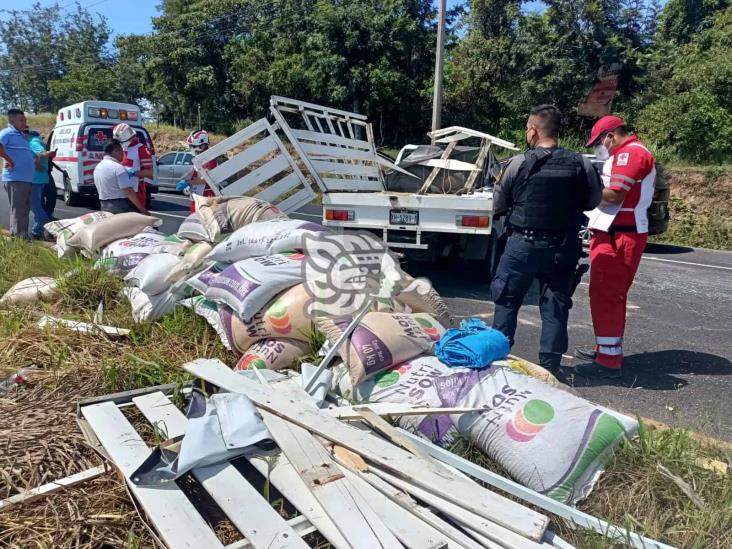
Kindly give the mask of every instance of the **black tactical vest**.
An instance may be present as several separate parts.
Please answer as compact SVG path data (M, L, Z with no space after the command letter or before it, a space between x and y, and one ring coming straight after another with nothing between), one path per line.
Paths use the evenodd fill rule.
M583 209L588 185L582 161L578 154L562 148L554 149L533 149L526 152L524 162L517 174L515 183L512 188L513 207L507 222L512 226L523 229L536 229L548 231L562 231L579 230L582 223Z

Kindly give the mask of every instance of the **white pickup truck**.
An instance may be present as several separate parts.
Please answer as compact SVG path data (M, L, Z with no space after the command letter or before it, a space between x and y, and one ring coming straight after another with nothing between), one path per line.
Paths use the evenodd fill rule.
M493 184L501 169L496 156L497 149L517 150L513 144L485 133L459 127L446 128L429 134L435 145L406 145L394 162L377 153L371 125L365 116L295 100L274 96L269 107L275 124L262 119L195 157L194 164L216 194L256 196L272 202L285 211L293 211L316 198L315 184L322 196L324 225L341 229L366 230L376 233L385 243L415 260L433 260L453 256L476 261L475 271L485 273L494 265L500 228L493 225ZM211 170L204 169L205 162L224 155L228 159Z

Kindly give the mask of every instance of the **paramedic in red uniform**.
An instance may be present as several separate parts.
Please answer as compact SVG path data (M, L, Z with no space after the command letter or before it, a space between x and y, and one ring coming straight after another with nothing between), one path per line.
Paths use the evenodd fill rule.
M148 184L152 184L153 180L153 158L150 149L142 143L134 130L127 123L121 123L113 127L113 138L117 140L121 143L124 150L124 157L121 165L135 172L133 176L138 178L139 183L137 192L140 203L147 207L149 203L149 195Z
M206 197L213 197L215 195L204 179L194 169L190 175L180 181L176 187L177 191L187 191L191 198L190 211L195 213L195 203L192 198L194 194L200 195ZM194 156L206 151L209 147L209 138L208 133L204 130L198 130L191 133L186 140L188 147ZM203 165L203 168L208 171L218 166L218 159L213 159Z
M576 349L576 357L593 360L575 368L575 373L588 377L620 378L623 356L623 338L625 327L627 297L647 242L648 224L647 212L653 197L656 177L655 160L651 153L627 127L625 121L615 116L604 116L593 127L586 147L594 147L597 158L604 161L602 202L599 207L605 217L594 223L590 213L590 226L592 233L590 248L590 279L589 290L590 306L596 341L594 349ZM597 229L598 225L606 230Z

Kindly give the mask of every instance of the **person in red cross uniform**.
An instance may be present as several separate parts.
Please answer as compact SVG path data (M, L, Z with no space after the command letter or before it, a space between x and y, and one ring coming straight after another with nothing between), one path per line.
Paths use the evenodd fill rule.
M627 297L647 242L648 224L647 212L654 194L656 175L655 159L651 153L628 128L624 120L616 116L604 116L593 127L586 147L593 147L597 158L604 161L602 178L604 186L601 205L589 216L592 235L590 246L590 279L589 290L590 306L595 336L595 348L577 348L575 356L592 361L575 367L575 373L587 377L622 378L623 338L626 321L626 309Z
M185 187L191 199L189 210L192 213L196 211L195 201L193 199L193 195L200 195L206 197L213 197L215 194L204 179L198 173L195 168L191 173L179 183L182 184L180 188ZM208 150L209 146L209 138L208 133L204 130L198 130L191 133L186 140L188 147L194 156ZM203 169L207 171L214 169L218 166L218 159L215 158L203 164Z
M149 194L148 185L153 185L153 158L150 149L141 142L134 129L125 123L121 123L113 127L113 138L117 140L121 143L124 150L122 165L134 172L134 177L138 177L138 188L136 192L140 203L147 208L149 203Z

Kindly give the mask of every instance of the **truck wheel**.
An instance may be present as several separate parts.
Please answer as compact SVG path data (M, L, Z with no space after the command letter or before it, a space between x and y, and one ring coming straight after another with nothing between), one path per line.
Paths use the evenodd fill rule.
M76 207L81 205L81 196L77 193L73 192L70 181L66 180L64 183L64 200L65 204L71 207Z
M475 259L469 260L470 274L471 278L476 282L481 282L489 285L495 273L501 256L505 247L505 236L498 236L495 230L491 235L491 242L486 251L485 257L481 259Z

